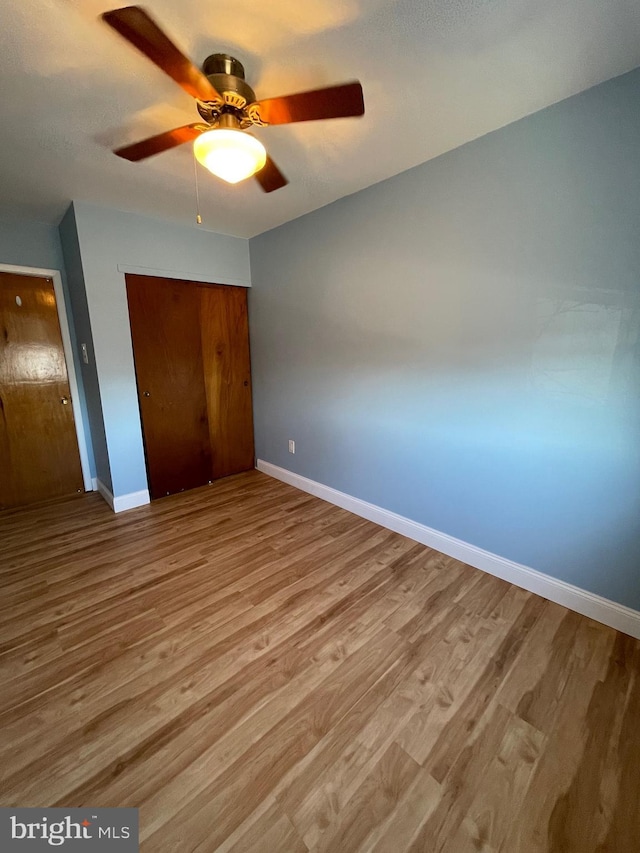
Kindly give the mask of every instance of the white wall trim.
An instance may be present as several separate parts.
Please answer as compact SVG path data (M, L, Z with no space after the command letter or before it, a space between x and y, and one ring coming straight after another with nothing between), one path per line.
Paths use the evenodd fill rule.
M121 512L136 508L150 503L150 497L148 489L142 490L115 497L114 498L114 502L113 509L115 513Z
M541 596L620 631L640 639L640 612L617 603L523 565L514 562L377 506L354 497L275 465L258 459L255 466L259 471L432 548L472 566Z
M112 493L100 479L97 479L97 490L103 498L115 513L121 512L136 508L150 503L150 495L147 489L115 497Z
M93 487L90 469L86 437L80 404L79 392L65 302L61 274L59 270L0 264L0 271L29 276L48 277L52 279L53 284L66 364L76 431L84 487L85 491L92 491Z
M114 508L114 497L111 492L99 478L96 478L97 490L113 511Z

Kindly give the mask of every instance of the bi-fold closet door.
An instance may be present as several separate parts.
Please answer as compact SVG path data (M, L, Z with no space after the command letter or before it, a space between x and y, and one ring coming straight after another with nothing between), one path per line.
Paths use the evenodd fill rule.
M136 375L150 493L153 499L206 484L213 480L252 468L254 461L247 295L245 288L127 274L126 282Z

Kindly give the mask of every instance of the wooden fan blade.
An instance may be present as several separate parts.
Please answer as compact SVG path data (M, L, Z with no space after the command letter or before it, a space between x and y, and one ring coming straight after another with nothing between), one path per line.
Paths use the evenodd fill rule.
M189 124L157 135L127 146L118 149L113 152L117 155L134 163L193 140L203 132L201 124Z
M253 175L259 183L264 192L269 193L288 185L288 181L275 164L271 158L267 156L265 166L258 172Z
M364 115L364 104L362 87L358 81L291 95L262 100L251 105L250 111L257 111L260 121L270 125L274 125L314 120Z
M142 8L137 6L130 6L105 12L102 17L105 22L140 51L192 96L205 101L222 99L205 75L185 56L181 52Z

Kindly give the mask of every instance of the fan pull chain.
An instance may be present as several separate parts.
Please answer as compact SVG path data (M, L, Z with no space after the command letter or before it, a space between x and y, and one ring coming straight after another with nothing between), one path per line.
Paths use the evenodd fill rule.
M199 188L198 185L197 160L196 162L195 152L193 155L194 171L195 192L196 198L196 223L201 226L202 223L202 218L200 212Z

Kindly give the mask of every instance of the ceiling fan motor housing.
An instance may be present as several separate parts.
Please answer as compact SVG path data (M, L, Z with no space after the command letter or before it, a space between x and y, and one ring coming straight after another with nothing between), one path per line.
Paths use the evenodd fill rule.
M198 109L202 117L209 123L214 123L221 113L228 111L228 109L242 111L247 104L253 103L256 99L255 93L245 80L244 68L241 62L228 54L217 53L209 56L203 63L203 71L214 87L221 95L225 101L222 105L211 102L198 102Z

